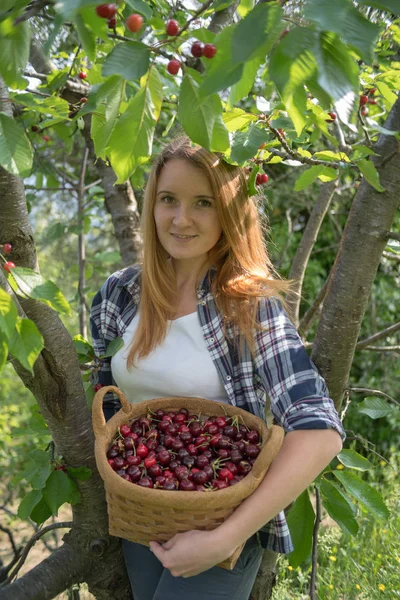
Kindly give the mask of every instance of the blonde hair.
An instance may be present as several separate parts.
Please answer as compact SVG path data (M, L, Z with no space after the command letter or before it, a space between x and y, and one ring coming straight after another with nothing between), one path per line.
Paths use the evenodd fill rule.
M167 162L172 159L185 159L205 173L211 185L216 202L217 212L222 229L221 237L209 254L209 263L215 267L216 272L211 284L211 289L217 308L224 317L224 333L228 336L228 329L234 345L240 340L240 353L245 340L254 355L254 330L257 326L256 315L260 297L278 297L286 308L282 295L290 290L292 282L283 280L276 274L267 252L264 236L268 228L262 225L255 199L248 196L245 169L225 163L218 155L192 143L187 137L182 136L172 141L157 157L152 168L145 191L141 221L143 240L141 282L140 314L138 326L130 347L127 363L129 369L136 359L145 357L164 340L167 330L167 320L174 315L178 299L174 271L168 254L158 240L153 213L160 173Z

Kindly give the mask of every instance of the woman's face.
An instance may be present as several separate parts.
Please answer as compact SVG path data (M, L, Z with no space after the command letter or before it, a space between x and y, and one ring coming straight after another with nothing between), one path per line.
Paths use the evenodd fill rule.
M184 261L184 264L202 265L206 260L209 252L219 240L222 230L217 212L216 203L210 183L206 175L198 168L185 159L173 159L168 161L161 171L158 182L154 210L154 218L159 241L168 254L176 261Z

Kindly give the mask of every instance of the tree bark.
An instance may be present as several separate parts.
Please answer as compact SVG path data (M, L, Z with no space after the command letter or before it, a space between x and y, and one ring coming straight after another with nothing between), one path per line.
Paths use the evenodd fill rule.
M398 142L394 136L381 135L373 149L379 156L374 158L374 162L380 176L381 185L385 188L385 192L377 192L364 178L355 197L350 211L331 276L313 347L312 358L326 380L330 394L339 408L348 384L350 370L362 322L377 269L390 232L399 203L400 175L400 154L398 150ZM386 129L397 131L400 129L400 98L398 98L393 107L385 124Z

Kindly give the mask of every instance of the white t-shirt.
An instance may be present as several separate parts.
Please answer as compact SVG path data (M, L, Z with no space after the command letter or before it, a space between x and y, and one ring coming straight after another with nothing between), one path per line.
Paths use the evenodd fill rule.
M131 403L135 403L160 397L182 396L193 397L199 397L220 402L229 403L227 394L209 353L202 332L197 312L167 322L167 333L163 342L144 358L136 361L134 366L128 372L126 364L129 347L138 324L139 313L137 313L127 328L123 335L124 346L112 357L111 366L113 379Z

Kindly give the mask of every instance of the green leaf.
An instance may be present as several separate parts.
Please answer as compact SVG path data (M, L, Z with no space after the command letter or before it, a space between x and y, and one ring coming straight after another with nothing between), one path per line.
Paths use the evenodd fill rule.
M241 99L248 96L253 86L261 60L260 58L256 58L249 61L244 64L242 75L239 81L236 82L231 88L227 104L227 108L230 109Z
M319 24L321 31L331 31L339 35L342 40L357 49L360 57L367 63L373 62L373 53L376 40L379 34L379 26L367 20L354 6L349 0L335 0L334 4L331 0L307 0L304 9L304 14L305 18Z
M122 337L117 337L112 340L108 345L105 354L100 357L101 358L111 357L115 355L118 351L118 350L124 346L124 342Z
M36 505L31 512L30 518L38 525L42 524L54 514L49 507L45 499L42 497Z
M265 142L269 139L269 133L264 129L260 128L254 124L251 124L249 128L246 132L236 132L233 140L231 149L230 160L238 164L242 164L247 160L255 156L258 152L261 144Z
M253 9L255 2L255 0L240 0L239 7L238 5L237 11L240 17L244 17Z
M148 3L143 1L144 0L125 0L125 4L130 7L133 11L139 13L145 17L146 19L150 19L152 15L152 11Z
M67 474L73 478L76 479L84 481L88 480L91 476L93 471L89 468L85 467L67 467Z
M148 86L153 107L153 111L154 117L157 121L159 119L161 111L163 99L163 84L160 75L154 65L153 65L149 73L149 79ZM145 86L146 82L143 82L142 88Z
M93 98L89 97L86 106L90 112L93 104L97 105L102 101L105 106L97 110L96 114L92 115L91 129L96 155L101 158L106 159L106 149L119 112L125 86L125 81L118 75L112 76L98 89ZM93 107L93 111L97 107ZM99 112L103 113L100 116Z
M93 61L96 59L96 37L94 33L88 25L83 19L81 14L77 13L74 17L74 22L76 26L80 41L85 52L90 60Z
M20 519L25 520L29 518L34 507L39 503L43 496L41 490L33 490L25 495L18 508L17 513Z
M282 28L280 22L283 11L278 3L264 3L259 4L240 21L234 31L231 44L232 56L233 63L242 63L259 56L265 59L266 56L279 36Z
M117 175L117 184L122 183L130 177L137 167L147 162L151 154L155 124L152 100L149 89L143 88L131 99L126 110L120 118L115 126L111 136L107 153L113 168Z
M15 26L13 17L11 16L0 22L0 73L7 85L14 89L25 89L26 85L26 81L20 74L27 64L29 59L30 39L30 27L28 21L24 21Z
M181 85L178 113L179 120L190 139L210 151L218 152L225 152L229 147L229 139L228 132L222 120L222 106L220 98L216 93L209 96L204 101L200 101L199 96L199 86L196 79L201 78L201 76L188 68Z
M385 107L388 113L397 99L397 96L385 82L378 79L374 82L378 90L384 99Z
M373 513L377 517L386 520L390 514L380 494L370 485L351 472L334 470L333 473L342 484L348 493L357 498L362 505Z
M80 334L79 334L73 337L74 346L78 354L86 355L90 357L94 357L95 356L93 346Z
M256 163L252 170L250 176L248 180L248 192L249 196L257 195L259 193L255 183L258 172L259 174L260 168Z
M243 110L239 108L234 108L227 112L222 115L223 121L228 131L231 132L246 128L250 123L256 121L257 119L256 115L248 113Z
M31 484L33 489L39 490L44 488L46 484L48 478L52 470L50 464L39 468L38 468L36 472L30 479Z
M395 14L400 15L400 8L398 0L359 0L359 3L386 11Z
M340 452L337 456L338 460L347 467L359 470L364 471L374 468L374 466L371 462L361 455L355 451L346 449Z
M367 415L373 419L376 419L388 416L392 414L394 410L394 407L390 405L387 401L382 398L374 397L368 397L357 406L359 412Z
M71 308L68 302L60 290L52 281L46 280L38 273L29 268L21 267L15 267L12 271L12 275L18 287L18 294L38 300L46 304L58 312L64 314L71 315Z
M322 480L321 485L321 492L323 500L322 505L328 513L330 517L336 521L344 532L353 535L357 534L359 527L354 515L356 510L350 499L348 499L338 487L326 480Z
M366 159L362 159L357 162L357 164L361 172L370 185L375 188L378 192L382 192L386 190L381 186L378 173L372 161Z
M18 315L16 307L10 295L1 288L0 289L0 331L4 333L7 339L11 338L13 334L17 320Z
M318 84L336 101L343 100L344 97L351 92L358 92L359 84L359 68L356 63L345 44L341 41L338 35L331 32L322 32L319 36L318 41L314 47L314 53L317 60L318 68Z
M121 75L127 80L133 81L138 79L147 73L149 66L150 52L148 46L140 42L133 41L120 43L116 45L106 58L103 65L102 74L105 77L115 74Z
M7 340L5 335L0 331L0 372L4 367L7 361L8 353L8 345Z
M40 98L29 93L20 94L15 93L10 95L15 102L31 109L38 113L53 116L62 119L67 119L69 111L69 106L67 101L54 95L45 98L41 97ZM43 122L39 125L43 128Z
M31 171L33 159L33 151L30 143L25 133L24 129L11 118L4 113L0 111L0 165L7 171L15 175L22 177L27 177Z
M287 516L287 520L294 546L294 550L289 556L289 562L294 567L298 566L309 556L312 545L312 536L315 514L307 490L305 490L295 501Z
M57 515L59 507L65 503L74 500L76 487L66 473L61 470L54 470L51 474L47 481L46 486L43 491L43 496L53 514Z
M313 183L315 179L319 178L324 181L329 181L334 179L337 177L337 173L335 169L321 165L314 165L305 171L296 181L294 188L295 191L299 191L304 189Z
M9 348L11 355L15 357L25 369L27 369L33 376L33 366L37 358L44 347L44 343L43 338L36 325L34 322L28 319L19 319L16 325L14 334L10 341Z

